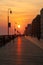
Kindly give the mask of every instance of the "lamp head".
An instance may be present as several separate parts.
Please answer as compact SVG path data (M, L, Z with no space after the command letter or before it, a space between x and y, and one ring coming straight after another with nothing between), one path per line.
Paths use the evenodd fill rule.
M12 13L11 9L10 11L10 15Z

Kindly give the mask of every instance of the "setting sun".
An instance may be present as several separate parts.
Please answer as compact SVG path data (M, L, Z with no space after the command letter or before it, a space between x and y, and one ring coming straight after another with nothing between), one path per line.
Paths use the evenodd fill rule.
M20 28L20 25L18 25L18 28Z

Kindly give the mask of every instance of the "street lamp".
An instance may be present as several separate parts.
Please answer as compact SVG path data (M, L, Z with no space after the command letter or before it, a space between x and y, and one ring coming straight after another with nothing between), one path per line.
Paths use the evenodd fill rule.
M9 28L11 27L11 23L9 21L9 14L13 13L12 12L10 8L8 10L8 36L9 34Z
M15 21L14 26L14 34L15 36L16 32L15 24L17 24Z

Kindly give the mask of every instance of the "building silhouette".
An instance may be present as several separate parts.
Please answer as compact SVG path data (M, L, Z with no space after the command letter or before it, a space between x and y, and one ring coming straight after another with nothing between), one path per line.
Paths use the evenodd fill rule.
M38 15L33 19L32 24L32 36L37 37L39 40L41 36L41 24L40 15Z
M24 34L27 35L31 35L31 24L28 24L26 28L25 29Z
M26 28L25 29L25 33L26 35L30 35L38 38L38 39L43 38L43 7L40 11L40 15L39 13L32 21L32 24L28 24Z
M41 21L41 38L43 38L43 7L40 11Z

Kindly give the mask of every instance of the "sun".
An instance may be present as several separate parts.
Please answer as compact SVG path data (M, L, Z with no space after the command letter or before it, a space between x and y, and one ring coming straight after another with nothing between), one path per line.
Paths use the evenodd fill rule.
M18 25L18 28L20 28L20 25Z

